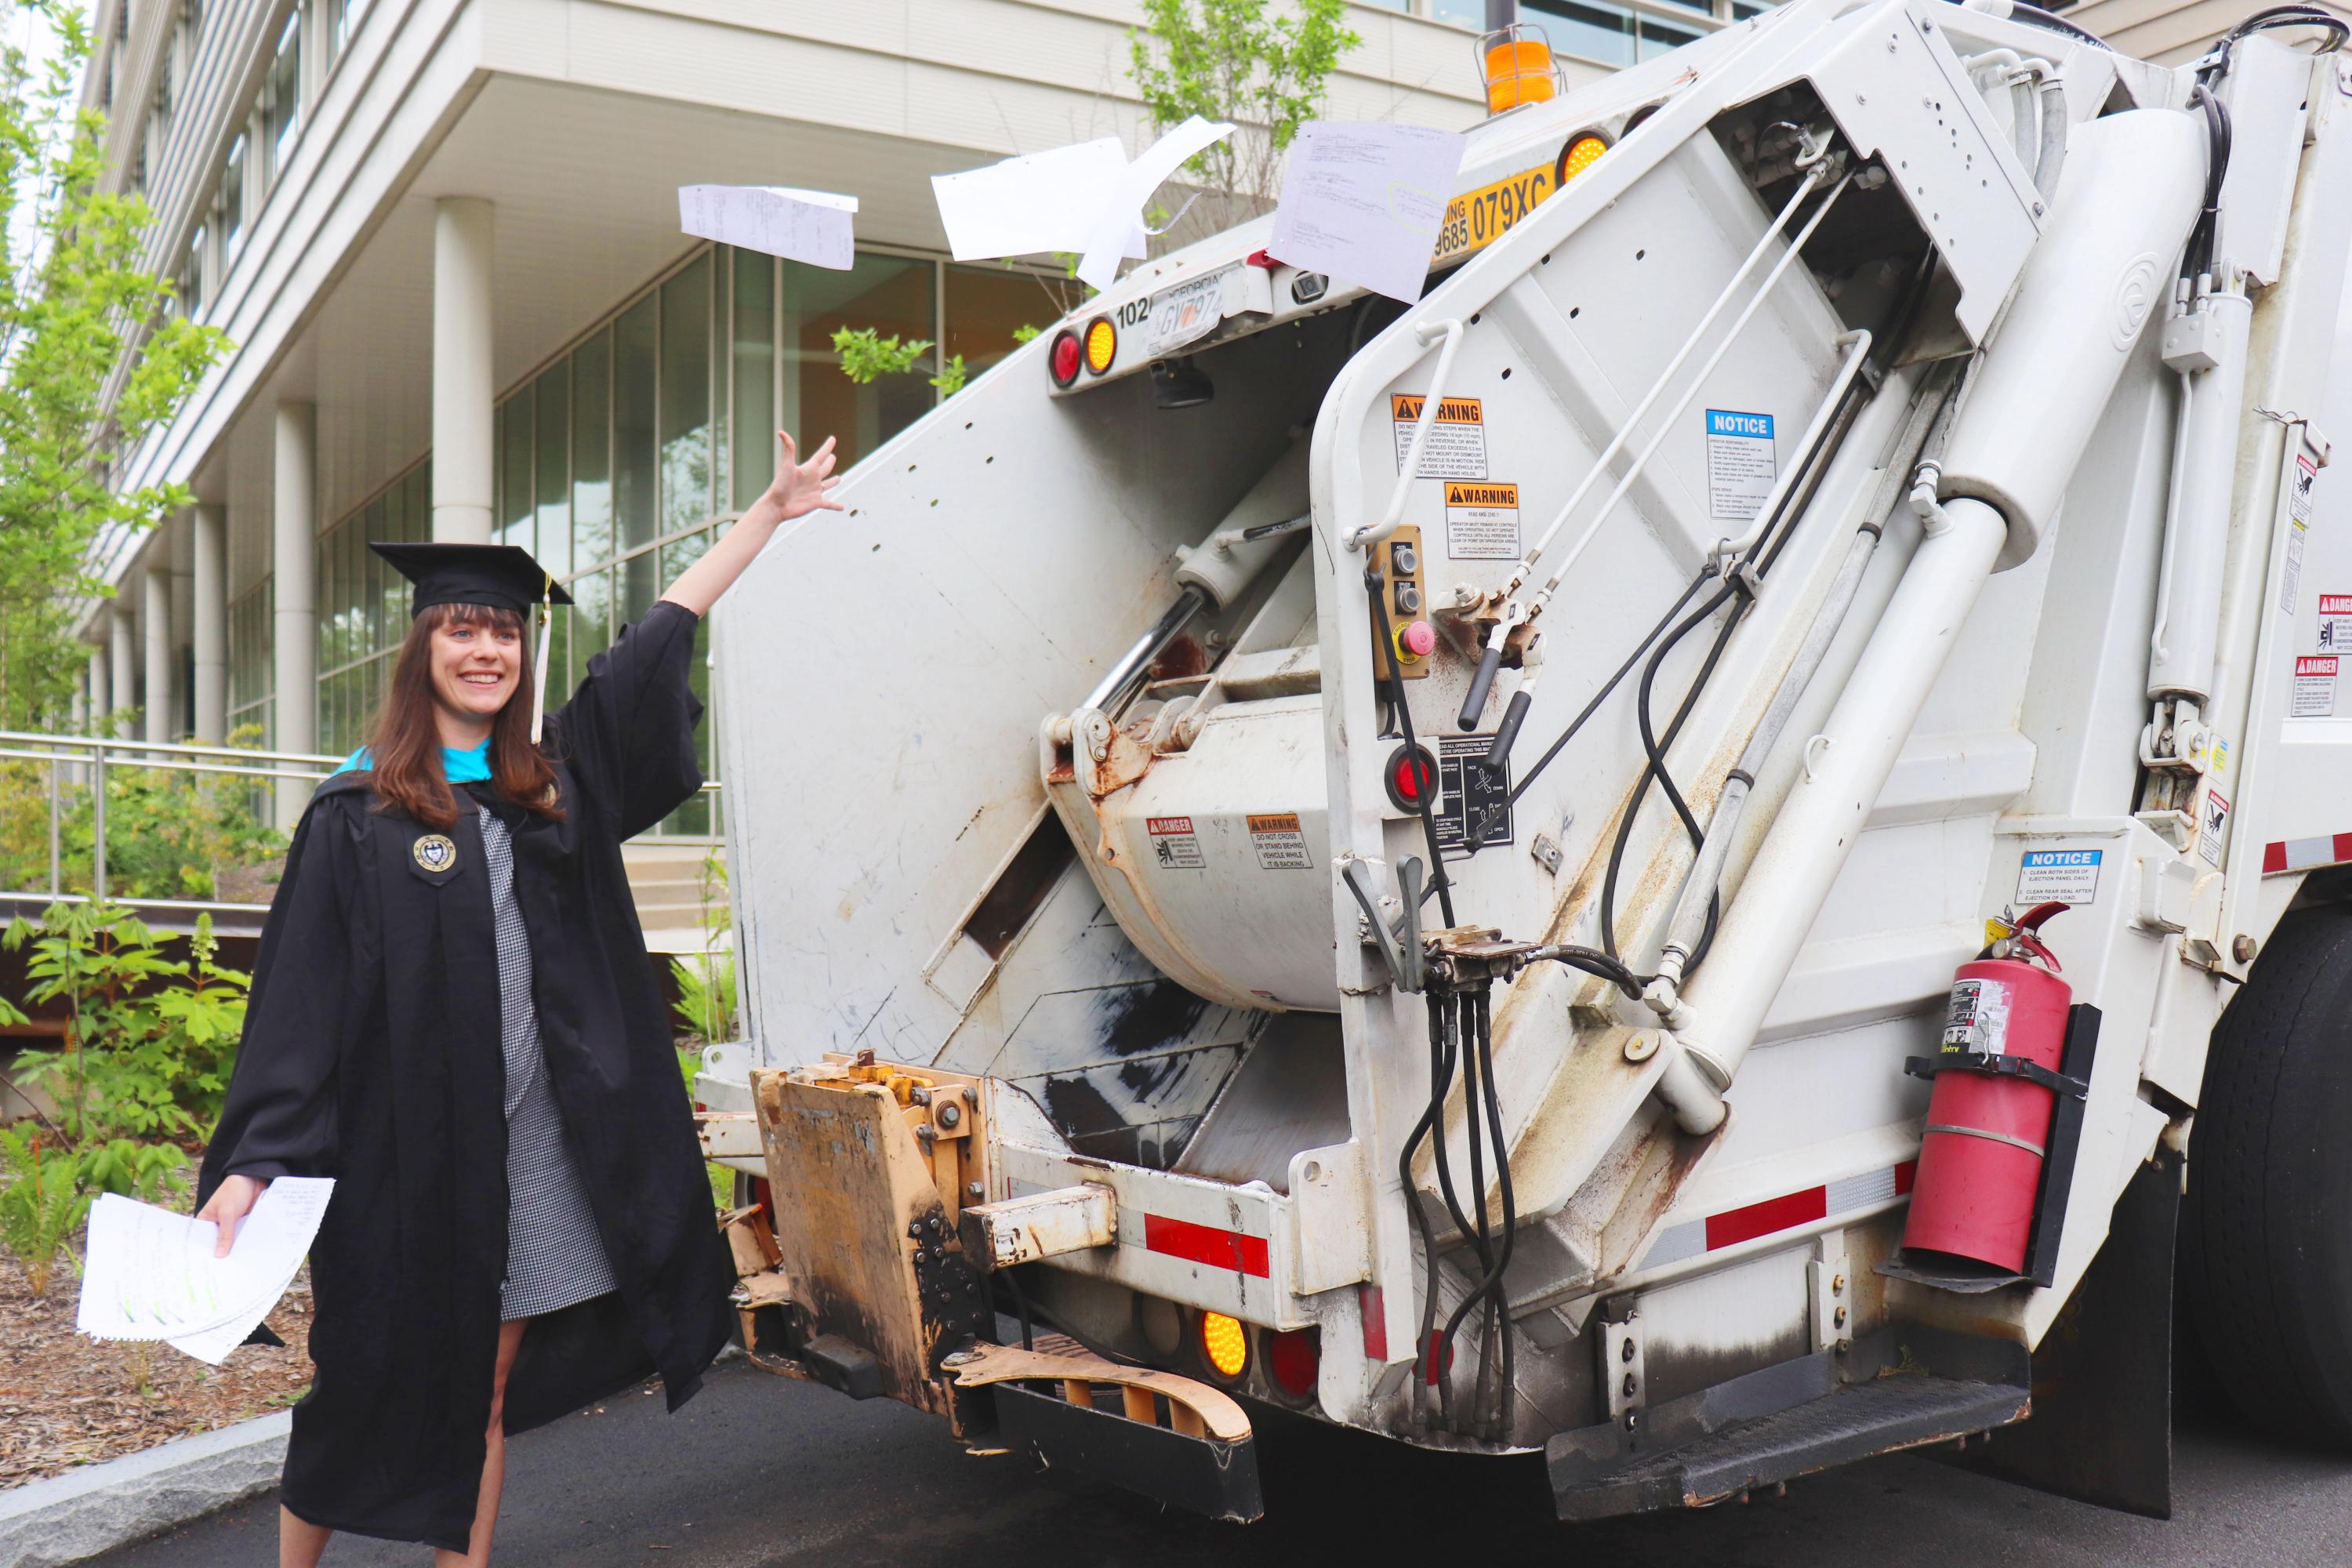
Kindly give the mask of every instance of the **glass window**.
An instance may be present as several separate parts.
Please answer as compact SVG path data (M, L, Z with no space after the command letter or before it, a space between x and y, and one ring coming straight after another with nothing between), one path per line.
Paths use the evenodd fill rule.
M713 516L710 409L710 360L711 256L707 251L661 287L660 403L659 435L661 503L659 534L667 534L706 523Z
M564 666L565 679L560 684L567 693L584 677L588 660L610 645L610 622L613 596L613 573L604 569L577 577L567 586L574 604L564 615L569 626L567 658ZM551 665L551 686L558 686Z
M535 551L532 524L535 494L532 458L533 404L531 388L525 387L504 404L499 435L500 455L496 523L499 542Z
M1555 50L1606 65L1622 66L1633 63L1635 41L1632 14L1603 5L1582 4L1576 0L1527 0L1522 8L1523 19L1542 26Z
M559 578L569 574L571 534L569 510L568 438L570 421L569 363L561 362L539 377L534 386L536 415L535 459L536 556L543 567Z
M609 561L614 549L609 426L612 333L601 331L581 344L572 356L572 391L571 452L572 542L571 561L574 571Z
M842 468L849 468L936 405L936 396L927 379L936 369L930 355L912 371L858 386L843 374L831 340L837 329L873 329L883 338L937 341L932 265L929 261L861 253L849 271L833 271L794 263L785 264L784 325L787 385L797 391L795 413L802 427L835 436Z
M1695 41L1703 35L1696 29L1680 26L1644 16L1638 19L1639 34L1639 58L1647 60Z
M774 262L770 257L738 250L732 254L731 353L731 509L740 513L756 501L772 476L778 449L773 432L781 427L774 406Z
M264 131L268 163L266 180L272 184L289 161L301 120L300 15L299 8L289 16L271 63L264 94Z
M1486 0L1430 0L1429 15L1435 20L1466 26L1482 31L1486 28ZM1401 10L1406 8L1401 4L1391 8Z
M613 331L612 402L612 482L616 550L650 542L659 532L656 477L656 295L649 294L617 318Z
M950 358L961 354L969 378L1003 359L1019 346L1013 332L1024 327L1044 328L1060 315L1056 302L1035 275L1019 268L949 265L945 276L945 352Z
M319 0L322 71L339 58L348 41L351 10L345 0Z
M241 134L232 143L222 170L215 199L215 213L221 237L225 266L234 258L241 237L245 215L245 179L247 139Z

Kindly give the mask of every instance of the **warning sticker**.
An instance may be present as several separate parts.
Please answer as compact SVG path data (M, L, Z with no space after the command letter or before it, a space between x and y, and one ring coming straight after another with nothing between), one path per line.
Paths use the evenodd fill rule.
M2080 906L2095 903L2103 859L2103 850L2052 850L2025 852L2022 858L2013 902L2022 908L2053 900Z
M1475 397L1442 398L1415 477L1420 479L1479 479L1486 477L1487 458L1482 400ZM1391 395L1397 465L1402 471L1411 450L1415 429L1427 400L1417 395Z
M1247 825L1260 868L1266 869L1312 869L1313 864L1298 815L1291 813L1247 815Z
M1706 449L1711 516L1717 519L1752 521L1769 495L1777 476L1773 419L1770 415L1711 409L1706 411Z
M2285 543L2280 597L2280 611L2290 616L2294 615L2298 602L2300 580L2305 555L2307 527L2303 521L2291 521Z
M1439 797L1433 811L1437 846L1445 859L1469 856L1468 827L1475 826L1480 847L1514 843L1510 807L1508 764L1492 773L1482 764L1495 737L1491 734L1439 738Z
M2289 500L2290 517L2296 522L2308 524L2313 511L2317 465L2308 454L2298 452L2295 458L2295 470Z
M1950 994L1940 1045L1942 1053L2004 1056L2009 1013L2008 987L1993 980L1974 977L1958 980Z
M1192 819L1188 816L1147 817L1147 827L1157 863L1164 868L1203 869L1206 863Z
M2334 715L2336 689L2340 655L2296 657L2290 697L2290 718L2330 718Z
M1515 483L1448 481L1445 485L1446 554L1455 560L1517 560L1520 551L1518 486Z
M2200 854L2210 864L2220 867L2231 804L2227 799L2209 787L2200 816Z
M2317 465L2307 453L2297 452L2288 500L2290 526L2285 544L2280 599L2281 611L2292 615L2296 611L2306 536L2313 510Z
M2340 653L2352 650L2352 595L2322 595L2319 599L2316 648L2323 653Z

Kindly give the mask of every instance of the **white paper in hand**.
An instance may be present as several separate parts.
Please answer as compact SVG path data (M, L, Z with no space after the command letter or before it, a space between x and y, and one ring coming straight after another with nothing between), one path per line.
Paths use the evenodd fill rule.
M1444 210L1464 153L1464 138L1454 132L1373 121L1311 121L1300 127L1291 145L1268 251L1282 262L1333 277L1410 304L1420 299Z
M215 1364L247 1336L285 1292L314 1238L334 1185L331 1179L284 1177L272 1182L236 1229L232 1251L226 1258L214 1258L216 1226L112 1194L101 1195L90 1212L77 1328L97 1339L168 1341Z
M853 217L859 208L856 196L788 187L705 185L679 187L680 222L683 233L835 270L848 270L854 264Z

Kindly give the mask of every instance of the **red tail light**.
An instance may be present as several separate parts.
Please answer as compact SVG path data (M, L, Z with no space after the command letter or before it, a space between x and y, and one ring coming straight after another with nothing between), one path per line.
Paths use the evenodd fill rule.
M1268 1375L1277 1389L1295 1400L1307 1400L1315 1394L1318 1381L1319 1349L1314 1330L1299 1330L1267 1335L1265 1343L1265 1363Z
M1081 366L1082 350L1078 335L1075 330L1066 328L1055 335L1049 351L1049 371L1055 386L1066 388L1075 384Z
M1401 811L1417 812L1436 784L1436 769L1426 750L1400 746L1391 755L1385 767L1384 782L1391 803Z

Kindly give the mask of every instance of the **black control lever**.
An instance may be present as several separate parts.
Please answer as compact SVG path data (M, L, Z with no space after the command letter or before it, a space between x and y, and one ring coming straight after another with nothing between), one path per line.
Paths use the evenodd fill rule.
M1501 666L1502 651L1499 647L1490 646L1484 650L1457 719L1458 728L1465 733L1475 730L1482 716L1492 687Z

